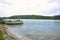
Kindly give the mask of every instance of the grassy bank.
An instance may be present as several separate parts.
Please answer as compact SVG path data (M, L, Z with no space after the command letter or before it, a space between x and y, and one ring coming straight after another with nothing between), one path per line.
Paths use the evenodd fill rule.
M2 24L0 24L0 29L2 29Z
M4 40L3 33L2 29L1 31L2 27L0 24L0 26L0 40Z

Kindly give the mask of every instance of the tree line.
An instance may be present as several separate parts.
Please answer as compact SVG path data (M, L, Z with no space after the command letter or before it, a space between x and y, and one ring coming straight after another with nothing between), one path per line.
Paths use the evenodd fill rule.
M6 19L60 19L60 15L51 16L47 16L35 15L13 15L15 16L5 17L1 18L0 16L0 20L8 18Z
M47 16L35 15L16 15L14 16L8 17L9 19L13 18L11 19L17 19L15 18L20 19L18 18L23 19L60 19L60 15L51 16Z

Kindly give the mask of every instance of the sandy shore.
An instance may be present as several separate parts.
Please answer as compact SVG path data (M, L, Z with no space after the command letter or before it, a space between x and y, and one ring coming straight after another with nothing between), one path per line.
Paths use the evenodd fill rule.
M21 36L23 35L19 35L15 33L8 29L8 25L5 25L3 28L4 32L4 36L5 40L33 40L28 38Z

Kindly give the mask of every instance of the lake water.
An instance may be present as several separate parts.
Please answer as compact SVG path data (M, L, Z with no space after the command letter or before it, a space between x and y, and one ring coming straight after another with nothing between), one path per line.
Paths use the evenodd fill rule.
M9 28L9 30L11 30L15 33L19 35L21 35L28 38L32 40L60 40L60 20L48 20L36 19L22 19L24 23L22 24L24 25L11 25Z

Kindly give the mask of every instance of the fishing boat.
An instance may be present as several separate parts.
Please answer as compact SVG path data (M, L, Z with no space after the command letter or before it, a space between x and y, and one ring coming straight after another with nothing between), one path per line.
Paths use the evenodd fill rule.
M12 25L24 24L23 23L23 21L19 19L4 19L5 24Z

